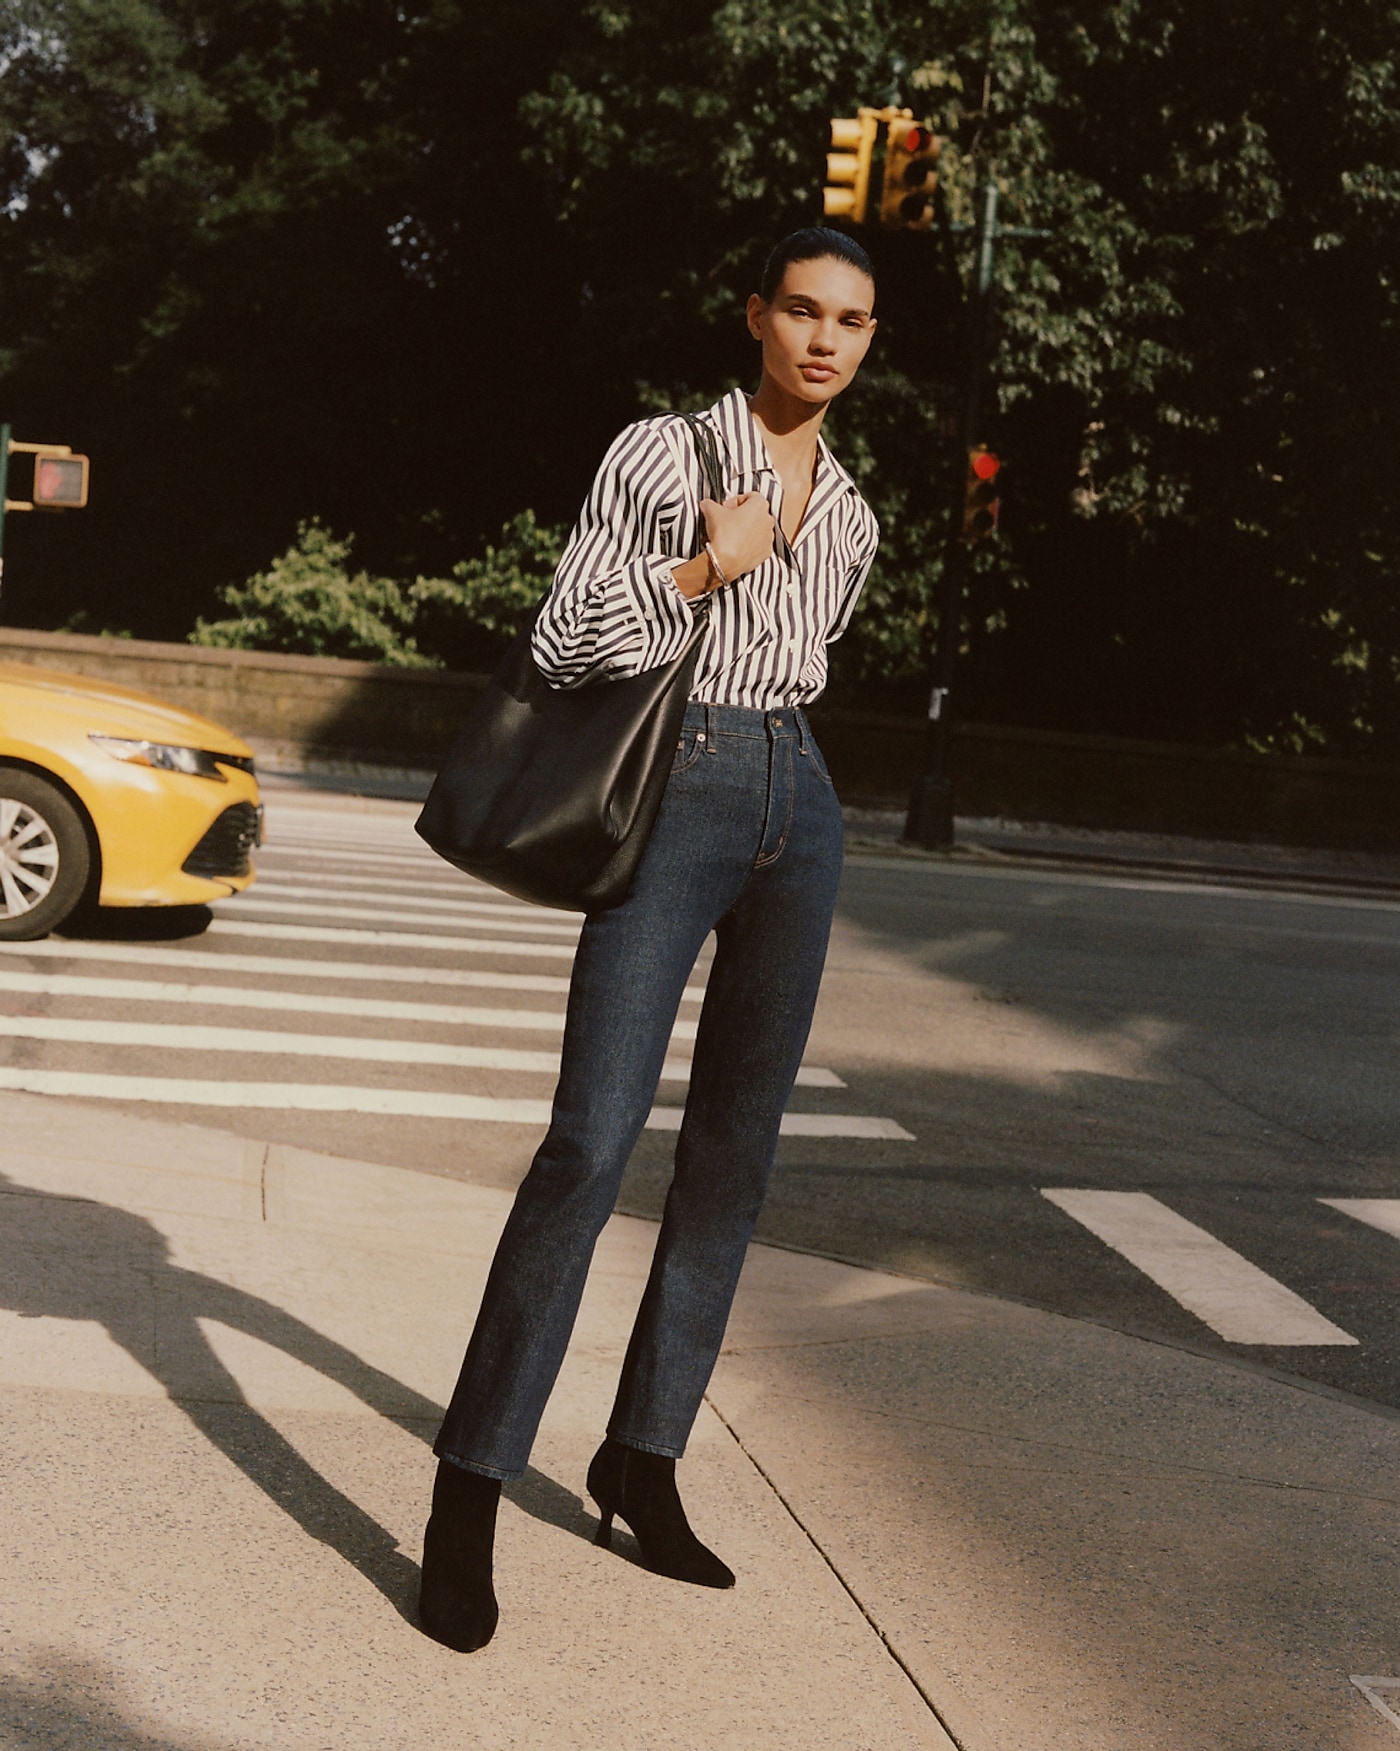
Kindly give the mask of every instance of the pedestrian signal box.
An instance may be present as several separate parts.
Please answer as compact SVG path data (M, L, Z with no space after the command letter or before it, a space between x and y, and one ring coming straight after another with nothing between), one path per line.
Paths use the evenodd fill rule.
M82 509L88 503L89 457L74 452L66 445L42 444L13 440L9 423L0 422L0 581L3 577L4 531L7 514L40 510ZM27 499L13 499L8 496L11 458L17 455L33 457L31 496Z
M973 546L990 536L997 527L1000 497L997 482L1002 465L1000 459L985 444L969 449L962 528L962 538Z
M36 455L34 467L33 500L36 509L77 509L86 506L88 494L89 458L80 454L46 455Z

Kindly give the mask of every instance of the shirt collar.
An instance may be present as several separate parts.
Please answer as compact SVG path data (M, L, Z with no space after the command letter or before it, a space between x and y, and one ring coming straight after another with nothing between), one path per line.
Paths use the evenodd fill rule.
M745 390L735 387L708 410L708 416L716 425L725 443L734 472L745 474L776 474L761 432L750 410ZM839 490L854 489L854 480L832 453L824 437L818 436L818 466L814 490L822 488L826 475L833 475Z
M746 393L737 386L710 408L709 415L718 428L728 462L735 473L747 476L775 473L761 434L749 408Z

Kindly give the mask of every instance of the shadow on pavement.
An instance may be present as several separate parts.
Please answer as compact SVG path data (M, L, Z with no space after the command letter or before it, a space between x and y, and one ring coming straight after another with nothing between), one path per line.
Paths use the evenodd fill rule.
M113 1676L95 1662L50 1654L43 1656L44 1674L0 1675L0 1742L19 1751L73 1751L100 1747L102 1751L219 1751L228 1741L212 1739L204 1728L197 1737L170 1737L166 1732L124 1717L116 1704L105 1697L113 1689Z
M186 906L125 908L87 908L71 918L56 935L72 940L127 941L172 941L196 937L206 932L213 918L212 910L203 904Z
M98 1323L159 1384L196 1428L311 1537L325 1544L368 1579L408 1620L414 1622L418 1565L400 1552L391 1534L316 1471L248 1400L198 1324L207 1318L273 1346L348 1390L377 1413L427 1444L441 1421L444 1408L269 1301L171 1261L166 1237L146 1218L94 1200L40 1191L0 1176L0 1195L29 1207L29 1220L9 1219L0 1227L0 1308L22 1315ZM507 1491L514 1504L534 1519L591 1540L595 1522L578 1496L533 1467Z
M411 1612L417 1569L386 1530L320 1475L267 1419L248 1403L238 1382L220 1360L198 1322L209 1318L274 1346L338 1383L397 1426L424 1438L423 1424L440 1420L441 1408L271 1302L172 1263L166 1238L146 1218L96 1201L33 1190L0 1177L0 1190L30 1206L30 1220L7 1220L0 1244L0 1306L23 1316L94 1322L164 1387L169 1397L201 1433L310 1536L327 1545L364 1576L407 1617Z

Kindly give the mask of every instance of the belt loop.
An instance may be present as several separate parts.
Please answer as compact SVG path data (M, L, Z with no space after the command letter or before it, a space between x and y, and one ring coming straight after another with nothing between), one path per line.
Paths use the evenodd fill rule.
M809 754L809 740L808 727L805 714L800 708L794 708L794 719L798 729L800 754L805 756Z
M706 703L704 708L706 716L705 743L707 754L718 754L716 718L717 714L716 707L711 703Z

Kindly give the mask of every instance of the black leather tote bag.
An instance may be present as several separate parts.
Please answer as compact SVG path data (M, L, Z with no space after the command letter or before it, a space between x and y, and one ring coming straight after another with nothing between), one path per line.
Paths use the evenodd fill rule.
M518 635L461 729L417 819L416 829L433 850L457 867L523 900L587 912L608 909L625 899L660 808L708 620L710 603L703 601L694 611L694 627L683 651L665 667L564 692L551 687L534 663L530 641L533 623ZM725 490L715 440L709 429L687 415L711 497L722 502Z

